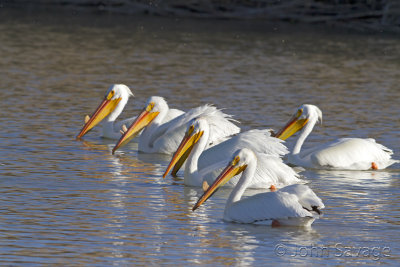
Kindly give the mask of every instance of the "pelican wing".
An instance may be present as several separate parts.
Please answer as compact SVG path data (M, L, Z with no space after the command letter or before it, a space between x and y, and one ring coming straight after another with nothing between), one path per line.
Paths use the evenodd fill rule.
M232 116L224 113L220 110L212 106L207 105L207 109L202 113L201 117L207 120L210 128L209 135L208 144L206 148L216 145L226 140L232 136L240 132L240 128L231 122L238 122L234 120L233 121Z
M163 122L164 123L168 122L177 117L183 114L184 114L184 112L178 109L169 109L167 114L164 119ZM133 116L133 117L125 119L121 121L116 122L114 125L114 130L115 132L119 132L119 129L120 131L123 125L130 126L136 118L136 116ZM118 139L120 136L121 135L118 135Z
M278 188L292 184L301 182L298 175L292 168L285 164L283 162L281 158L260 153L256 153L257 157L257 164L255 173L253 178L248 186L250 188L263 188L268 189L272 184ZM199 171L200 177L201 177L210 184L215 180L218 175L227 164L228 162L227 160L223 160L218 162L204 168ZM224 186L230 187L234 187L238 182L240 180L240 176L235 176L228 181Z
M199 169L199 176L204 178L202 179L205 180L210 183L212 183L221 171L222 170L225 168L229 161L227 158L226 160L222 160L211 165L204 167L206 168Z
M163 123L165 123L171 121L171 120L176 118L184 114L185 112L181 110L177 109L169 109L167 114L163 121Z
M256 129L237 134L237 135L221 143L216 146L211 147L203 152L199 159L199 169L202 169L217 162L230 158L233 153L242 148L248 148L252 150L257 153L264 153L268 155L278 156L279 157L284 155L288 153L288 150L281 140L270 136L270 130L260 130Z
M284 163L281 158L276 157L258 153L256 153L257 157L257 164L256 171L253 178L252 183L249 187L253 187L260 188L260 187L269 188L272 184L279 188L292 184L301 182L297 173L290 167Z
M283 163L282 159L274 156L271 156L260 153L256 153L257 159L257 164L255 172L253 177L250 183L249 182L248 188L263 188L268 189L272 185L273 185L279 188L292 184L301 182L298 175L292 168L287 165ZM228 181L225 185L228 186L233 187L237 184L240 179L240 176L235 176Z
M299 182L297 173L291 168L284 164L279 157L289 152L288 151L282 140L270 136L270 130L251 130L239 134L223 142L204 151L199 158L198 166L202 178L208 182L212 183L226 164L226 159L238 150L244 148L249 148L256 152L258 161L255 176L248 188L269 188L272 184L279 187L290 184ZM239 176L231 179L226 185L234 187L240 178Z
M193 119L199 117L206 117L210 124L211 131L214 131L213 135L209 139L212 143L216 143L227 136L238 133L241 129L233 124L230 116L222 112L215 107L210 105L204 105L193 109L159 126L151 141L160 153L173 153L179 145L186 130L188 123Z
M313 210L314 208L315 207L319 209L323 209L325 207L322 201L307 185L299 184L295 184L293 185L287 186L279 190L281 192L286 192L293 195L296 195L298 199L300 204L305 208L309 210Z
M306 160L314 166L321 166L330 168L345 169L370 169L372 162L376 163L379 169L382 169L398 161L391 159L392 151L383 145L376 143L374 139L348 138L343 138L324 144L323 144L303 152L302 155L303 160Z
M290 218L303 217L313 217L312 213L303 208L299 201L298 197L296 195L281 191L276 192L262 193L240 200L225 208L224 219L230 221L242 223L261 223L265 221L269 222L273 220L285 220Z

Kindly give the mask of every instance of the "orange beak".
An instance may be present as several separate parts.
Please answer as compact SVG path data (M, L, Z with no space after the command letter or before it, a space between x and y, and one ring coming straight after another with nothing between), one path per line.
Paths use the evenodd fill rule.
M239 159L238 157L235 157L216 179L211 186L208 187L208 188L203 194L197 202L192 209L193 211L195 210L203 203L213 195L216 191L233 177L239 174L245 170L247 166L246 164L241 166L237 166Z
M141 130L152 122L159 113L160 112L152 112L152 107L153 109L154 104L150 103L137 117L135 120L127 130L121 137L115 146L112 151L113 155L117 149L125 145L138 134Z
M77 140L80 139L88 132L106 117L115 109L119 102L120 102L121 98L113 99L110 98L114 95L110 92L106 97L100 104L89 119L85 124L78 135L76 136Z
M275 137L280 139L285 140L295 133L300 130L307 124L308 120L307 118L301 119L298 118L302 115L302 110L298 110L296 114L288 121L284 127L275 134Z
M174 154L163 176L164 179L174 165L178 165L179 167L182 165L189 155L194 146L199 140L203 134L203 131L197 132L199 133L194 133L194 129L192 125L186 133L181 142L178 148Z

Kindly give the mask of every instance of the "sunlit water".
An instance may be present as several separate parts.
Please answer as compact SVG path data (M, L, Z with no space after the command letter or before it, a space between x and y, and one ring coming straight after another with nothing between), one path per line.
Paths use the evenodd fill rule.
M153 17L133 18L120 16L80 14L71 11L66 14L37 15L0 10L0 83L2 103L0 111L0 208L0 262L7 265L38 264L130 265L134 264L223 265L227 264L259 266L278 263L325 264L398 264L400 260L400 181L400 165L394 165L387 170L358 172L332 171L304 171L304 178L326 205L323 217L314 222L311 229L276 228L228 223L221 220L228 190L221 190L195 213L190 210L200 194L200 189L184 186L181 180L162 177L170 156L137 154L137 145L134 141L114 156L110 153L115 141L100 138L100 128L95 128L81 141L74 141L86 114L90 114L99 103L109 85L113 83L124 83L131 87L135 95L123 113L124 118L135 115L150 95L164 96L172 107L186 109L210 102L235 116L244 130L252 128L277 128L283 125L301 103L317 104L324 113L323 124L317 126L307 141L306 146L345 136L371 137L396 151L395 158L400 159L400 44L399 39L387 36L354 34L300 26L244 22L180 20Z

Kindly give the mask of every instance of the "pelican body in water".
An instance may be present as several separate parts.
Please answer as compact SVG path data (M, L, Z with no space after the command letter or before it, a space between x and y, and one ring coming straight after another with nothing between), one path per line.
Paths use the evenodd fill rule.
M227 200L224 211L223 220L231 222L253 224L260 224L276 226L281 226L285 225L294 226L310 226L315 219L319 217L320 212L325 206L321 200L308 186L301 184L296 184L290 185L276 191L261 193L242 199L242 195L251 182L256 171L257 163L257 156L252 150L245 148L234 153L233 158L227 166L203 194L193 208L193 212L203 203L215 193L218 188L226 183L233 177L241 174L240 178Z
M270 136L270 130L252 130L238 134L210 148L206 149L211 131L208 119L201 117L193 120L189 126L181 142L163 176L165 178L169 171L177 164L182 165L187 158L184 173L184 184L191 186L202 186L204 181L211 183L226 164L229 157L237 150L241 148L248 147L257 152L258 161L255 176L249 183L249 187L254 188L267 188L272 185L280 187L286 185L299 182L298 175L294 170L282 162L281 156L287 153L287 148L283 145L281 140ZM234 178L225 185L230 186L235 186L239 178ZM173 170L176 174L177 169Z
M172 154L177 148L181 139L184 135L188 124L194 118L200 116L206 117L211 122L210 126L214 132L210 137L210 141L207 147L214 145L224 140L229 136L240 132L240 128L233 124L231 116L224 113L215 107L210 105L204 105L187 111L167 122L164 119L170 110L167 103L164 98L157 96L151 96L148 100L144 108L119 140L113 149L113 153L120 147L127 143L142 130L139 140L139 151L149 153L155 153Z
M288 155L288 163L307 168L324 169L357 170L383 169L399 161L391 158L392 150L378 143L373 139L369 138L341 138L324 144L318 145L305 151L300 151L305 140L311 132L315 124L322 119L322 112L316 105L303 104L296 112L288 122L275 136L280 139L285 140L296 132L300 131L293 149Z

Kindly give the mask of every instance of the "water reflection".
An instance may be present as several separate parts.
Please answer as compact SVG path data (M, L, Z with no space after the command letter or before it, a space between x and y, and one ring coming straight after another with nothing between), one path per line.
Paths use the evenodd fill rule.
M336 186L347 185L358 186L363 188L370 187L377 188L390 186L392 182L395 178L398 173L390 170L368 171L352 171L318 170L314 172L323 179L330 182Z

